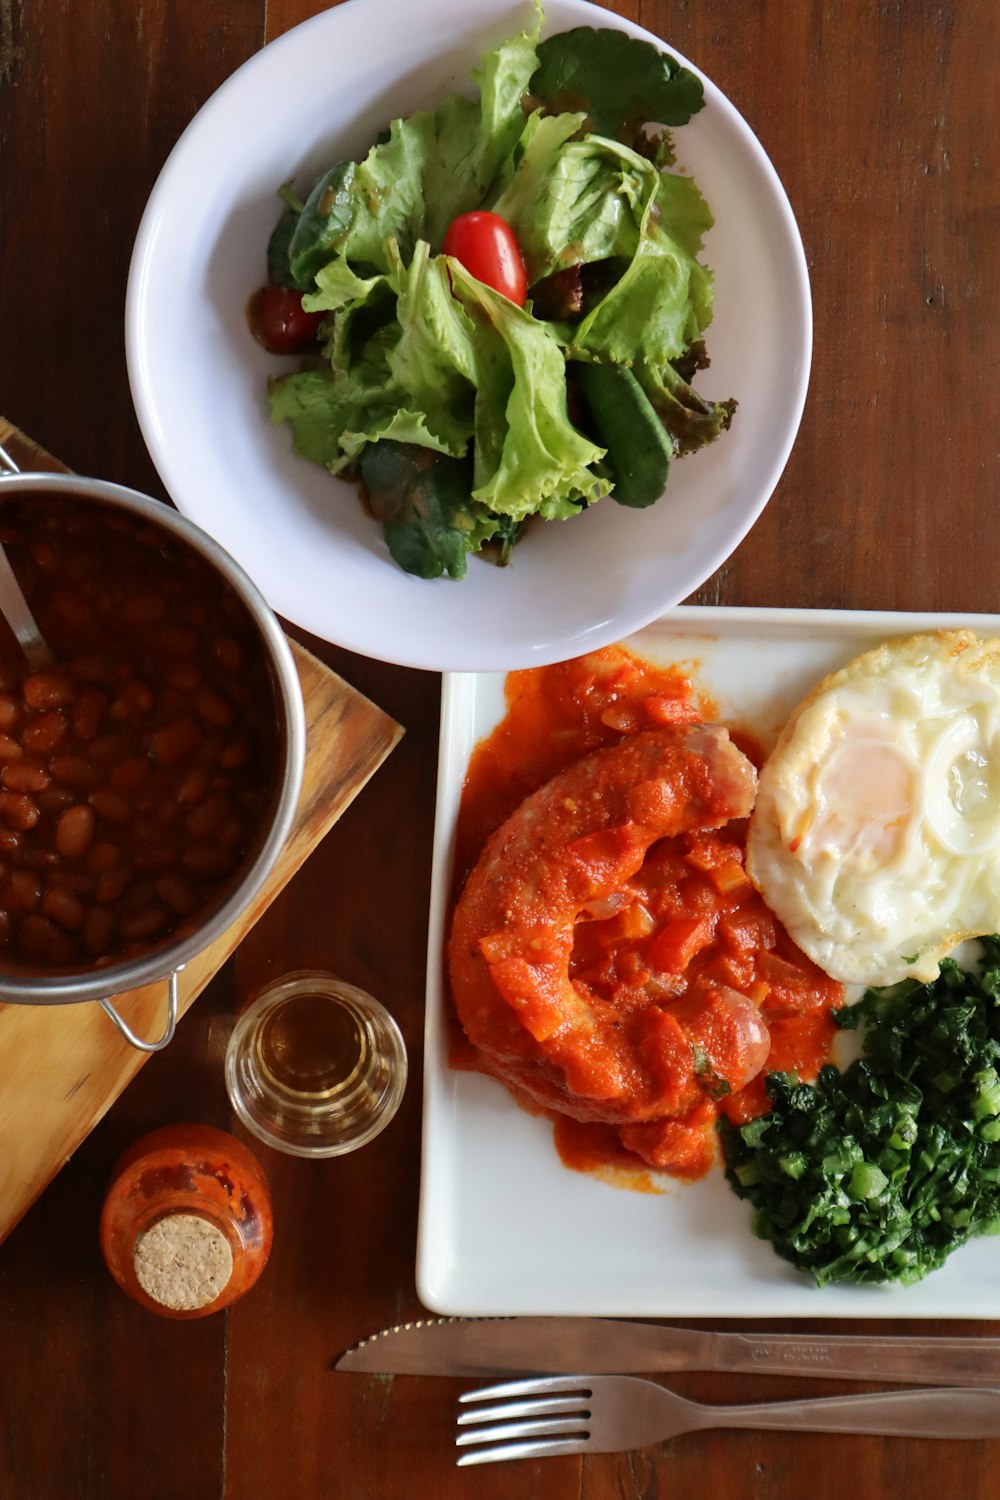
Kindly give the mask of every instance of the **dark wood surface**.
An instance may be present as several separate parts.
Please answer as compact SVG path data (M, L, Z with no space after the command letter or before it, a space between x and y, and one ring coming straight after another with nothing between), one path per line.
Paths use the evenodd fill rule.
M457 1382L334 1375L336 1353L373 1329L420 1314L413 1279L418 1174L422 1003L439 698L437 677L380 665L303 637L328 663L407 728L403 742L184 1020L173 1045L149 1063L0 1250L0 1497L4 1500L297 1500L480 1497L616 1500L723 1493L781 1500L906 1495L911 1500L994 1494L997 1444L717 1433L635 1455L456 1471L450 1446ZM784 182L800 224L812 273L816 326L812 387L798 442L778 490L748 539L694 600L732 605L994 610L998 608L996 392L1000 361L997 255L1000 104L995 65L1000 28L995 0L639 0L613 6L665 38L718 82L755 129ZM123 355L123 297L131 245L146 197L177 135L216 86L265 42L321 7L311 0L187 0L137 5L120 0L0 0L0 411L77 470L163 494L133 418ZM231 1127L220 1062L236 1006L265 979L294 966L330 967L381 996L402 1021L414 1074L400 1117L381 1139L356 1156L316 1165L262 1151L275 1193L276 1251L261 1284L229 1313L183 1325L151 1317L119 1295L100 1261L95 1222L116 1154L145 1129L186 1117ZM831 1384L700 1376L675 1382L684 1392L722 1401L839 1389Z

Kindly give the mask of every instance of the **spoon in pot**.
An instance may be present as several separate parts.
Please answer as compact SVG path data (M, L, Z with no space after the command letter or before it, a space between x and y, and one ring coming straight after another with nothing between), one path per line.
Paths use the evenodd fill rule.
M37 670L53 662L53 655L39 629L1 542L0 544L0 610L13 631L31 667ZM5 470L16 475L21 470L4 448L0 446L0 474Z

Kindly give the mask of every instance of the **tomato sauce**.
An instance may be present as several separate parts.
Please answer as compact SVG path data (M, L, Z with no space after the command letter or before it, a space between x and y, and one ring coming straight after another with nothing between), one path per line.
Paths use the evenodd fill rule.
M687 986L722 985L751 1000L771 1033L766 1069L734 1092L722 1076L694 1102L687 1098L676 1117L616 1126L555 1116L557 1146L566 1165L621 1180L648 1187L650 1168L687 1180L702 1176L716 1160L715 1123L720 1113L742 1123L769 1108L764 1081L768 1070L787 1070L811 1080L827 1059L836 1029L831 1012L843 1002L843 990L801 953L756 892L744 870L746 823L732 822L722 828L663 839L652 846L640 871L612 899L577 922L570 973L573 983L624 1016L643 1009L666 1024L683 1006ZM615 646L565 663L508 674L505 719L473 753L463 791L456 851L456 896L489 836L539 787L589 752L632 733L677 722L713 722L718 710L691 680L694 668L660 667ZM727 1017L721 1011L717 1024L702 1015L700 1025L713 1060L725 1054ZM455 1067L477 1067L475 1050L462 1038L456 1021ZM751 736L732 731L732 738L758 766L763 756Z

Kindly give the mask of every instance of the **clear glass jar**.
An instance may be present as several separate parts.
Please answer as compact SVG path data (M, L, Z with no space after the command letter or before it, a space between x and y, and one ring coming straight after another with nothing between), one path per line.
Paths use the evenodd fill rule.
M228 1094L240 1121L263 1142L279 1150L305 1157L334 1156L358 1149L384 1130L400 1106L407 1079L407 1059L404 1041L395 1020L374 997L328 973L307 969L290 973L269 984L239 1016L227 1049L225 1071Z

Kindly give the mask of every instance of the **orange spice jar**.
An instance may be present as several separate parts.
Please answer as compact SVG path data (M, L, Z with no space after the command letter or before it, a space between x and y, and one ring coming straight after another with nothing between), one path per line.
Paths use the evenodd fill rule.
M100 1243L107 1266L124 1291L144 1307L168 1318L191 1319L223 1309L250 1290L260 1276L270 1252L273 1230L270 1191L262 1167L249 1149L228 1133L198 1123L159 1128L136 1141L116 1163L100 1217Z

